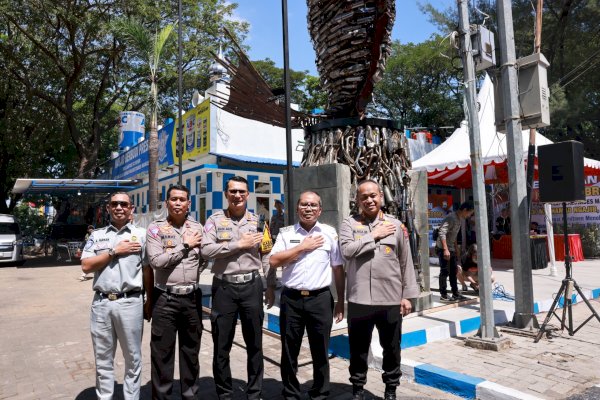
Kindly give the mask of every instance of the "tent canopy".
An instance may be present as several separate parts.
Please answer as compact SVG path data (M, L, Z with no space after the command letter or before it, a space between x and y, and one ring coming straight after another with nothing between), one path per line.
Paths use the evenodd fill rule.
M412 163L412 170L427 170L429 184L465 188L472 187L471 176L471 159L468 123L464 120L450 137L434 150ZM508 182L507 155L506 135L496 131L495 120L493 84L487 74L477 97L479 108L478 116L480 124L481 160L484 170L485 179L487 184L502 183ZM586 175L600 175L600 161L584 158L584 171ZM524 130L521 151L523 159L527 158L529 139L529 130ZM536 147L554 143L536 131ZM537 164L535 172L537 177Z

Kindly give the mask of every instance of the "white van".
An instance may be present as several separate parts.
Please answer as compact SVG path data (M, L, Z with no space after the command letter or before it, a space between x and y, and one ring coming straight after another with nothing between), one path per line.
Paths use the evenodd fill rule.
M0 214L0 263L14 263L21 266L24 262L23 253L23 242L19 226L14 216L5 214Z

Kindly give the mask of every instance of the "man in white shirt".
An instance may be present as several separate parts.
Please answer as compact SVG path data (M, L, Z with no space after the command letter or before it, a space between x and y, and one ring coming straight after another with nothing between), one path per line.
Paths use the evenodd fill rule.
M280 302L280 331L282 343L281 368L284 399L301 399L300 385L297 378L298 358L303 335L306 328L313 362L313 386L309 391L310 399L327 399L330 389L330 379L328 353L330 335L334 314L337 322L343 320L345 282L342 257L339 249L337 232L333 227L317 222L322 210L321 198L316 192L304 191L300 196L297 206L298 224L281 228L270 256L270 264L272 268L283 267L282 281L283 285ZM330 287L333 271L338 299L334 312L334 302ZM271 286L267 291L273 291ZM267 299L273 299L268 294Z

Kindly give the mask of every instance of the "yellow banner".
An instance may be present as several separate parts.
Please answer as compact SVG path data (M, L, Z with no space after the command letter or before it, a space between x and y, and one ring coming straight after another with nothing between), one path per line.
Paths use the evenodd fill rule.
M186 112L183 116L183 141L184 143L183 160L193 159L208 153L210 146L210 100L206 99L195 108ZM171 145L174 150L177 148L177 139L178 135L173 135ZM178 121L175 121L175 126L178 127ZM172 154L176 154L175 150ZM174 158L178 161L178 157Z

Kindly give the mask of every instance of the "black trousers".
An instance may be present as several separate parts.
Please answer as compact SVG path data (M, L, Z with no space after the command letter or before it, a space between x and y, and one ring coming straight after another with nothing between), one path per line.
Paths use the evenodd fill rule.
M219 399L232 399L233 391L230 363L230 353L234 338L237 320L241 321L242 332L247 352L247 366L248 382L246 390L247 398L251 400L260 399L261 395L264 367L262 352L262 326L264 317L263 304L263 287L261 277L256 277L250 282L243 284L229 283L214 277L212 287L212 304L211 315L212 333L214 345L213 360L213 372L216 389Z
M451 289L453 295L458 296L459 294L458 290L457 277L457 263L456 252L450 251L450 259L446 260L443 256L443 250L437 249L440 266L439 281L439 285L440 295L445 296L447 295L447 278L449 278Z
M386 306L376 306L348 303L348 325L350 356L350 380L353 385L361 388L366 384L368 367L368 355L374 327L378 330L380 343L383 349L383 370L382 379L388 389L395 389L400 384L401 370L400 364L401 360L400 349L401 329L402 319L400 305Z
M305 329L307 333L313 362L313 385L309 392L310 399L326 399L330 391L330 379L328 349L333 318L334 301L330 289L325 290L312 296L302 296L299 291L288 289L282 291L280 302L280 329L282 345L281 364L281 372L283 387L283 398L288 399L301 399L300 385L297 378L298 364L298 358Z
M172 395L174 371L175 349L176 338L179 340L179 366L181 393L183 399L195 399L198 394L199 356L202 328L202 307L201 303L202 293L199 289L187 296L177 296L171 295L154 287L153 294L155 303L152 311L151 342L151 365L152 399L169 399Z

